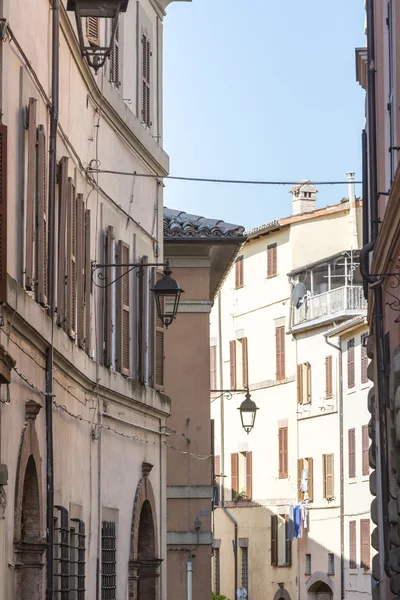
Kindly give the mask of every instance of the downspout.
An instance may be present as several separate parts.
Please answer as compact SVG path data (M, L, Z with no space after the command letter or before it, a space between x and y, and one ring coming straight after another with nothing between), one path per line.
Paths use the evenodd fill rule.
M343 600L345 596L344 567L345 556L344 539L344 448L343 425L343 369L342 358L343 352L341 344L336 345L329 341L329 332L324 334L325 340L327 344L339 352L339 392L338 397L339 421L340 461L340 514L340 586L341 594L340 598Z
M192 585L193 569L192 565L191 554L187 563L187 570L186 568L187 574L187 600L192 600Z
M53 385L54 343L55 283L55 258L56 254L55 241L55 231L56 227L55 218L56 182L57 156L57 139L59 104L59 38L60 0L53 0L52 7L52 87L51 91L52 95L50 123L49 150L49 204L48 208L49 220L49 229L48 233L49 247L48 267L49 277L49 316L52 322L51 343L46 356L46 393L45 406L46 428L46 533L47 543L46 566L46 600L53 600L53 547L54 527L53 522L54 514L54 476L53 453Z
M357 218L356 213L356 202L354 182L355 178L354 176L354 172L347 172L348 184L349 206L349 217L350 249L354 250L358 249Z

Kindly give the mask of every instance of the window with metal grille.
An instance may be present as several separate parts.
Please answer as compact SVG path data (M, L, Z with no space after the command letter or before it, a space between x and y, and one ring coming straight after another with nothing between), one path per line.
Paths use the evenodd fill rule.
M71 519L72 526L70 528L70 591L69 600L85 600L85 553L86 549L85 544L85 525L83 521L79 519Z
M220 548L214 548L214 591L216 595L220 595Z
M241 575L242 587L246 589L247 592L248 590L248 548L246 547L242 547L241 550L241 571L242 571Z
M335 573L335 555L332 553L328 553L328 575L334 575Z
M53 552L53 585L54 591L53 596L54 600L69 600L70 580L70 558L69 535L69 518L67 509L61 506L56 505L54 508L54 529Z
M101 596L101 600L116 600L116 525L114 521L102 521L102 573Z

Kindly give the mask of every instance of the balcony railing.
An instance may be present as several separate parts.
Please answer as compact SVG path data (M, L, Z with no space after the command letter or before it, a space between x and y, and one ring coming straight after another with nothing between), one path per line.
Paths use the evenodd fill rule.
M362 286L345 286L316 295L305 299L303 304L299 309L293 308L293 325L297 325L303 322L313 320L324 316L331 315L348 310L367 310L367 301L365 300Z

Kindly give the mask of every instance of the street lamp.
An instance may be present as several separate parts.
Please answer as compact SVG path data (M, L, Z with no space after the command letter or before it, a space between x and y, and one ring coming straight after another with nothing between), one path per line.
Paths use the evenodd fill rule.
M120 12L126 12L129 0L68 0L67 5L67 11L73 11L75 15L81 54L85 57L89 65L96 71L103 66L106 60L110 55L113 46L117 28L117 24ZM105 46L98 45L93 42L86 46L83 33L82 18L94 18L98 19L107 18L115 20L115 24L112 28L109 44Z
M255 402L251 400L250 394L248 388L247 390L244 402L243 401L238 409L240 412L241 420L243 429L244 429L248 435L252 429L253 429L258 408L255 403Z

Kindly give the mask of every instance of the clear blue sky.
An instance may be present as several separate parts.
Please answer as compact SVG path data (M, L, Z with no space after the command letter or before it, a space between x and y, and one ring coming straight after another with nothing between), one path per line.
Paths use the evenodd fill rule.
M195 0L191 2L172 2L164 22L164 146L170 156L170 175L198 176L235 179L290 180L346 180L346 171L353 170L361 180L361 133L364 123L364 93L355 79L355 47L364 46L364 0L336 0L332 2L321 0L275 0ZM291 213L291 199L288 187L262 187L166 181L165 198L166 206L251 227ZM320 186L317 206L336 203L347 194L347 186Z

